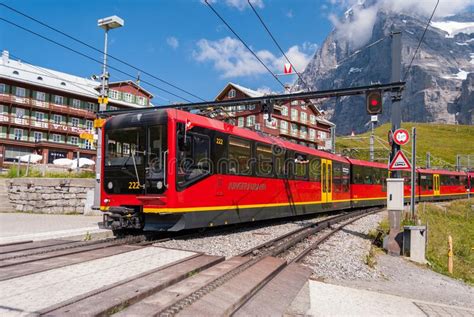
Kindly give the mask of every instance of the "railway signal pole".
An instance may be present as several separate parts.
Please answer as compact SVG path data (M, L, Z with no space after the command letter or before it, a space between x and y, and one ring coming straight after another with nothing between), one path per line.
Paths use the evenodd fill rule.
M401 81L401 31L395 31L391 33L392 42L391 53L392 58L391 81L393 83L397 83ZM401 128L401 107L400 103L401 99L401 90L392 91L391 102L392 100L391 109L391 119L392 133L394 133L397 129ZM400 146L396 142L392 142L392 146L390 160L391 161L393 160L396 154L400 150ZM399 178L402 174L398 171L393 171L391 177L395 178Z

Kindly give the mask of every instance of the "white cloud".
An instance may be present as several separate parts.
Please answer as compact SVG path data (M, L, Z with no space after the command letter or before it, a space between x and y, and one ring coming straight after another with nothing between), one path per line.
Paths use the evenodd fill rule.
M200 62L211 62L215 70L221 72L221 78L231 78L249 76L256 76L268 72L260 63L244 46L239 40L230 37L226 37L215 41L211 41L206 39L202 39L197 42L197 50L193 52L194 58ZM314 52L308 52L297 45L291 47L285 53L298 71L302 72L310 60ZM284 56L276 56L271 52L267 50L254 50L255 54L275 73L282 73L284 65L287 62ZM314 47L314 45L306 44L306 46Z
M365 4L365 0L329 0L331 5L338 10L343 9L352 8L345 12L345 18L340 19L334 13L329 15L329 19L335 27L337 36L348 41L352 44L354 49L366 44L372 35L372 30L379 10L385 10L399 13L414 14L429 16L432 12L437 0L399 0L395 1L391 0L381 0L375 1L370 5ZM447 1L440 1L436 12L435 17L442 17L447 16L461 12L471 5L474 5L474 0L451 0Z
M242 11L250 7L247 0L207 0L210 4L212 4L223 1L227 6L235 8L241 11ZM264 6L263 0L251 0L252 5L257 8L263 8ZM205 0L201 0L201 2L205 4Z
M179 46L179 41L176 37L172 36L166 39L167 44L174 49L177 49Z

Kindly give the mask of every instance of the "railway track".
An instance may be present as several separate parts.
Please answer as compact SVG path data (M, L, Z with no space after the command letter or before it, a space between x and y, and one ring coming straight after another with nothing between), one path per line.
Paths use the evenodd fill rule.
M307 225L257 246L229 259L197 253L180 260L142 273L56 303L34 311L42 315L50 316L67 314L132 316L137 315L169 316L194 314L219 315L247 315L255 309L261 308L269 294L275 294L275 290L284 285L285 296L266 310L283 309L289 299L295 297L289 293L296 292L311 274L310 270L298 264L308 254L331 235L344 227L362 217L380 210L373 209L341 214ZM0 282L36 273L96 259L100 259L141 249L148 248L159 239L148 241L143 237L126 237L128 238L81 242L62 240L47 241L35 244L25 243L0 246Z

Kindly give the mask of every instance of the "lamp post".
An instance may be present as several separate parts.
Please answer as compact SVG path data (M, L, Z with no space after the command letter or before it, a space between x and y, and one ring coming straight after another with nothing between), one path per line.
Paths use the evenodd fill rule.
M105 31L103 64L101 79L101 90L99 100L99 111L105 111L108 101L108 86L107 59L108 33L109 30L121 27L124 25L124 20L115 15L98 20L98 26ZM96 124L98 138L97 141L97 149L95 169L96 175L96 180L94 194L94 209L100 209L100 195L101 185L100 179L102 167L101 163L102 159L102 124Z

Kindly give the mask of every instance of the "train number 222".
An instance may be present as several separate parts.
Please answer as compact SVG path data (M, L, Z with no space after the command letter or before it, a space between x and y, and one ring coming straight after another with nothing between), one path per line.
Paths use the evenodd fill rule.
M140 183L138 182L129 182L129 184L128 188L131 189L140 189L141 187Z

